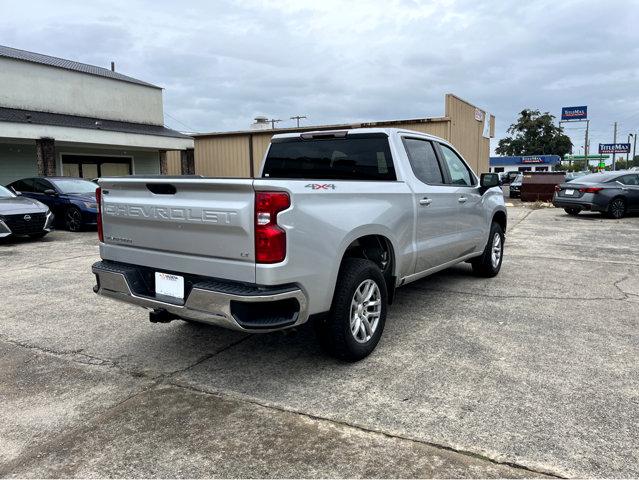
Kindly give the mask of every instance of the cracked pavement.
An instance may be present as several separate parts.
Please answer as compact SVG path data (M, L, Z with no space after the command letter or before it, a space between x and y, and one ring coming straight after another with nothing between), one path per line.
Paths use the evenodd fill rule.
M465 263L400 289L389 314L383 337L374 355L356 364L340 363L322 354L309 327L284 334L251 335L181 322L150 324L144 310L95 296L90 265L99 257L95 233L56 232L43 240L0 243L0 406L0 477L320 477L635 477L639 475L639 255L639 217L608 221L593 213L570 218L560 209L509 208L509 226L503 270L495 279L477 279Z

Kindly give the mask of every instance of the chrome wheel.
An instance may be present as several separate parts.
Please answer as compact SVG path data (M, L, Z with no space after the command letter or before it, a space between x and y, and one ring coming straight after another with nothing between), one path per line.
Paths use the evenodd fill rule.
M81 226L82 220L81 212L75 208L71 208L66 211L65 216L66 223L67 227L70 231L76 232L80 230Z
M351 301L350 316L350 330L355 340L360 343L365 343L369 341L374 334L378 327L381 313L381 295L380 290L377 284L374 280L369 279L362 281L356 289Z
M617 219L621 218L624 216L625 210L625 205L624 201L620 199L616 199L610 204L609 208L611 216Z
M491 253L491 262L494 269L498 268L502 255L502 241L500 233L495 233L493 239Z

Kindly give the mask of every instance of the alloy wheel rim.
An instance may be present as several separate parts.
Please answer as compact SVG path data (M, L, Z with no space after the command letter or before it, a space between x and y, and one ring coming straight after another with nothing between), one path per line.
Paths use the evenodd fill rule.
M502 255L502 243L501 236L497 233L494 234L492 245L491 256L491 260L493 268L497 268L501 259Z
M66 217L67 219L67 223L70 230L75 231L79 229L80 223L80 215L78 211L76 210L69 210L71 211L67 211Z
M353 295L350 311L350 330L353 337L358 343L366 343L372 338L378 327L381 314L381 293L377 284L374 280L368 279L360 283Z
M620 218L623 214L624 209L624 205L622 201L621 200L617 200L612 203L611 207L613 216L616 218Z

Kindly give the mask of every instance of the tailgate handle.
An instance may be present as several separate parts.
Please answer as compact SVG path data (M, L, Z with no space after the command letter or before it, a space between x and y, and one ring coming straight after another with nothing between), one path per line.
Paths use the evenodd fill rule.
M148 190L155 194L164 195L173 195L178 191L174 185L166 183L147 183L146 186Z

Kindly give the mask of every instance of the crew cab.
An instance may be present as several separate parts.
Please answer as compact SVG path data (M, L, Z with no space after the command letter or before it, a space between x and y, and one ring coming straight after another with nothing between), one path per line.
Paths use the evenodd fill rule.
M492 277L501 269L507 214L497 174L482 174L481 181L451 144L440 138L408 130L375 128L274 135L257 178L209 178L198 176L170 177L165 176L101 178L96 194L99 207L98 230L102 260L91 267L97 279L95 293L150 309L151 321L183 320L213 324L248 332L267 332L295 327L313 320L322 346L337 357L352 361L367 357L379 341L396 288L461 262L468 261L479 276Z

